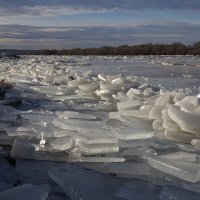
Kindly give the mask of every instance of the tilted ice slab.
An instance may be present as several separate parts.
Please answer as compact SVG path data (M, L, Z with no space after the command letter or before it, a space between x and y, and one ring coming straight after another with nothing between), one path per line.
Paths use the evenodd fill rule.
M125 125L130 127L134 129L148 130L150 131L154 130L152 128L152 120L148 120L141 118L134 117L120 116L118 119L125 124Z
M110 132L109 131L107 136L105 133L107 132L105 132L101 134L99 131L99 133L95 131L95 132L88 133L83 135L84 134L77 134L78 136L79 141L86 144L108 144L117 143L117 138L113 135L114 136L110 135L109 136Z
M82 90L78 89L80 90L75 90L75 92L77 95L89 97L94 97L95 95L96 94L92 91L88 90Z
M97 99L93 96L89 96L75 95L67 95L65 96L54 96L51 98L55 101L62 101L73 100L77 100L82 99L87 102L89 100L95 100Z
M189 162L196 162L199 157L197 154L194 154L182 151L178 151L178 152L171 153L164 155L161 156L162 158L172 160L188 161Z
M59 91L57 87L40 86L31 86L33 87L29 87L32 89L33 89L33 90L45 95L54 95L52 96L56 95L55 96L59 95L63 95L64 94L63 91Z
M8 136L35 136L37 135L33 132L32 127L6 127L5 130Z
M34 156L34 154L36 150L36 146L20 139L21 138L16 138L13 144L11 151L11 157L15 158L19 157L17 158L32 159Z
M82 105L77 105L75 104L72 106L74 110L81 111L114 111L112 110L116 111L116 105L112 103L108 102L105 102L101 101L97 103L98 102L91 102L85 103L85 100Z
M47 190L48 186L35 186L31 184L23 184L25 185L18 186L5 191L1 193L0 194L0 199L5 200L12 200L16 199L27 200L27 199L32 200L45 200L47 198L49 191Z
M129 101L119 102L117 103L117 107L119 111L130 110L134 110L139 109L140 105L141 107L141 102L138 100L127 100Z
M115 174L117 174L118 177L133 178L140 178L144 177L144 178L149 176L150 170L150 166L145 163L127 162L123 162L125 163L109 163L105 165L105 169L106 169L108 173Z
M151 131L139 129L127 128L112 128L112 131L117 135L115 136L119 139L126 140L137 139L135 140L140 139L145 139L153 137L153 132Z
M49 171L49 173L50 177L57 183L72 200L78 200L83 199L92 200L96 199L97 200L117 200L122 198L115 197L114 194L115 190L120 187L120 186L123 182L123 181L113 176L106 175L98 173L91 171L85 170L80 167L72 166L73 165L69 165L62 169L52 170Z
M41 138L42 134L45 137L57 137L70 136L74 134L74 131L66 130L64 130L58 127L53 124L49 124L46 126L45 126L41 124L42 125L34 125L32 128L32 129L36 135L37 138Z
M200 179L200 164L198 163L194 163L183 161L178 160L166 159L159 157L151 157L153 158L149 158L148 161L151 166L152 167L165 173L169 174L178 178L186 181L195 183L199 181Z
M148 109L143 109L141 110L127 110L119 111L119 113L121 116L134 117L143 118L147 118L149 115L150 110Z
M162 109L162 119L164 120L163 125L164 128L170 131L181 131L181 127L177 125L177 123L172 120L169 116L168 111L168 109L164 109L163 111Z
M140 146L142 147L138 146L140 147L130 148L129 148L123 151L123 156L128 156L126 157L133 156L150 156L157 155L157 154L156 150L150 147Z
M191 133L192 133L199 137L200 135L200 115L196 115L196 114L189 113L179 110L171 108L168 111L169 117L178 124L181 128L181 130Z
M23 113L21 112L23 111L18 110L11 106L1 105L0 106L1 114L6 115L15 115Z
M78 147L80 152L84 154L85 155L91 155L102 154L118 152L119 150L119 146L116 144L111 144L113 143L109 144L110 143L106 144L89 144L79 143Z
M125 158L109 157L93 157L85 156L87 157L79 156L81 157L76 157L72 158L74 157L69 158L69 161L72 162L76 162L89 163L89 167L91 164L92 163L105 163L103 164L108 163L118 163L125 162Z
M164 186L159 196L160 198L160 200L177 200L179 199L184 200L188 200L190 199L195 200L199 200L200 196L198 193L193 192L183 189L176 187L168 186Z
M150 110L149 114L149 118L152 119L161 119L162 115L162 111L164 108L164 106L152 106L154 107Z
M161 191L162 187L161 186L157 186L147 182L133 180L124 184L117 190L116 189L115 196L116 196L123 199L132 200L145 200L149 199L154 200L160 200L159 195Z
M78 79L80 80L72 80L68 82L68 86L71 87L78 87L79 85L88 84L88 81L83 79Z
M81 130L88 132L89 131L97 129L100 129L105 126L105 123L101 121L90 121L74 119L55 119L53 122L55 125L63 129L72 130L77 130L81 132Z
M36 124L52 124L52 121L58 116L54 115L44 114L39 114L29 113L31 114L25 113L27 114L21 114L22 117L27 119L31 122L29 123Z
M165 139L177 142L184 143L189 143L190 145L191 141L196 137L192 134L187 133L183 132L177 131L172 131L165 129L165 131L164 135Z
M19 177L17 170L7 162L4 158L0 156L0 184L4 182L8 183L9 184L13 185L18 181Z
M54 149L63 151L68 149L72 148L72 147L74 143L73 138L69 136L64 136L66 137L61 137L57 138L51 142L51 147Z
M106 84L102 83L100 86L100 89L103 90L119 91L120 91L122 86L124 85L120 84Z
M168 92L162 95L156 99L155 105L160 106L164 106L168 103L172 103L173 101L173 97L170 92Z
M91 91L94 91L98 89L99 88L99 84L97 83L91 83L87 84L79 85L79 88L82 90L84 90L89 91L87 90Z
M55 112L60 118L64 118L79 119L92 120L96 119L96 116L84 113L77 112L71 111L67 111L61 112L57 111Z
M61 191L63 193L57 184L52 181L48 174L48 171L53 168L62 168L67 165L66 164L65 162L56 162L41 160L27 160L17 159L16 162L16 166L17 170L20 174L20 180L24 182L22 183L30 183L35 185L44 184L49 184L51 188L51 192L55 192L53 191L59 192L58 195Z
M180 107L180 110L190 113L193 113L200 114L200 113L197 112L198 106L197 106L193 104L189 101L183 101L185 100L177 102L176 103L175 105Z

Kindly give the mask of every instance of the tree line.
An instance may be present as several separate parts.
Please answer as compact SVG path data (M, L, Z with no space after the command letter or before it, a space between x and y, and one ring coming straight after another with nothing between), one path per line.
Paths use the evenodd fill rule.
M192 45L185 45L181 43L163 44L153 44L129 45L123 45L116 47L109 46L105 46L98 48L84 48L62 49L59 50L55 49L50 49L30 50L8 49L2 49L0 50L0 54L25 55L200 55L200 41L198 42L197 42Z

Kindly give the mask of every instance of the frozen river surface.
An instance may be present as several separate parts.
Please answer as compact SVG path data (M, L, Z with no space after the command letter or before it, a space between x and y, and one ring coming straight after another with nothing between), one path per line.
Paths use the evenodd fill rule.
M200 102L198 94L200 93L200 58L192 56L115 56L22 56L22 59L0 59L0 78L12 83L13 87L4 91L4 84L0 83L0 199L10 200L14 199L63 200L69 199L74 200L116 200L120 199L131 200L200 200Z
M160 84L165 87L173 89L174 88L186 87L191 88L198 88L200 85L199 77L200 79L200 57L190 56L24 56L22 60L16 60L12 61L8 60L1 61L1 65L11 65L14 69L16 65L24 65L25 68L27 64L28 65L45 67L49 65L56 67L57 66L64 69L68 69L77 70L78 72L82 72L92 70L93 73L98 74L102 73L107 74L122 74L126 76L131 75L143 77L147 78L150 83L156 84Z

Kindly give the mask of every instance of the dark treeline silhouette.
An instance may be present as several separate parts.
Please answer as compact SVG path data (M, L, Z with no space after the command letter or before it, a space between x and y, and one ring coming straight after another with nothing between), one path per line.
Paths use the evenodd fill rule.
M66 49L57 50L55 49L27 50L9 49L2 49L0 50L0 54L25 55L200 55L200 41L198 42L197 42L192 45L185 45L181 43L165 44L147 44L128 46L130 45L124 45L116 47L106 46L99 48L86 48L80 49L82 48Z

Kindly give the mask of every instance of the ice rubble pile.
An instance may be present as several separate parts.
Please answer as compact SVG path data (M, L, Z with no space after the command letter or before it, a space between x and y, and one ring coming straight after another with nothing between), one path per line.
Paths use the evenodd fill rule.
M42 58L33 57L26 60L26 64L21 60L17 61L14 67L5 63L0 70L2 77L15 83L15 87L7 91L0 101L1 112L0 121L0 145L12 145L11 157L21 159L33 159L57 161L78 162L80 166L108 174L116 174L119 178L138 179L151 182L157 185L165 184L182 188L199 193L200 171L199 151L200 147L200 105L198 96L190 96L183 90L169 91L164 88L152 86L146 82L144 78L133 76L94 74L90 71L80 73L71 66L66 67L65 63L60 63L49 58L48 62L43 63ZM120 190L117 182L115 198L133 199L131 195L139 189L133 187L136 182L122 183ZM50 171L50 177L59 185L70 185L68 179L72 181L72 177L64 177L60 171ZM174 195L173 189L160 190L160 199L167 199L166 195ZM24 185L19 191L24 187L28 190L39 190L31 185ZM69 193L69 188L62 189L73 199L74 195ZM142 182L140 187L149 187L146 182ZM44 193L45 199L47 195L45 191L38 191L38 195ZM77 185L78 190L84 191L81 185ZM12 194L18 193L18 189L15 189ZM86 195L86 200L92 197ZM4 197L7 193L0 194Z

